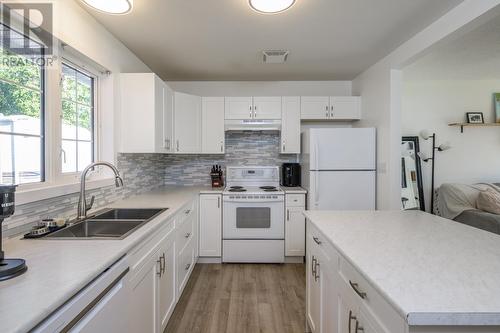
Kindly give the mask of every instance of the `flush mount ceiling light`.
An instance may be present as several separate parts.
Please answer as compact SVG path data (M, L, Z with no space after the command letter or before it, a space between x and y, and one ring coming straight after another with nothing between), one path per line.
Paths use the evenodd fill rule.
M82 0L85 4L99 11L109 14L114 14L116 15L129 13L132 9L133 5L133 0Z
M295 0L249 0L250 7L260 13L271 14L282 12L290 8L295 2Z

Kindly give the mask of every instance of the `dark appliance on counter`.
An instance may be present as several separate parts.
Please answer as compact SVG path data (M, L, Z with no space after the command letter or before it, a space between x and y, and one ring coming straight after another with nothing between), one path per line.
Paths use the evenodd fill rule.
M0 281L7 280L13 278L26 272L27 268L25 260L21 259L4 259L4 253L2 249L2 228L1 226L4 220L5 219L13 215L15 210L15 195L14 195L16 187L15 185L0 185Z
M217 188L223 187L224 186L223 175L222 167L218 165L213 165L211 171L210 175L211 177L212 187Z
M301 186L301 167L299 163L284 163L282 166L282 186L287 187L297 187Z

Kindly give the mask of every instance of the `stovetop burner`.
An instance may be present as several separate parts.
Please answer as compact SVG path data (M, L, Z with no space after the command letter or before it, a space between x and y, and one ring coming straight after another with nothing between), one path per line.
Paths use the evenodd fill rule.
M242 189L245 187L241 186L231 186L230 189Z
M276 190L277 192L277 188L274 186L262 186L258 188L260 188L260 189L269 191L272 190Z
M247 190L241 187L242 188L231 188L230 187L229 192L246 192Z

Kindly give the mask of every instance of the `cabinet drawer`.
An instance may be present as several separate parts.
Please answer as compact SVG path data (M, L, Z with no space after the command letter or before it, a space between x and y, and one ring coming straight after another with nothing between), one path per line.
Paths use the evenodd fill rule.
M287 194L286 197L286 206L291 207L305 207L305 195L303 194Z
M195 214L195 200L193 200L179 211L176 216L176 223L177 227L181 226L184 222L188 220L191 216Z
M189 278L189 275L193 268L194 262L194 242L191 240L186 246L179 254L177 258L177 297L179 298L186 285Z
M186 245L193 237L193 219L191 218L187 218L183 223L183 224L179 226L177 231L176 234L176 245L179 253L183 250Z
M307 224L307 242L311 244L313 248L317 248L319 250L326 261L325 265L331 265L333 271L338 271L339 265L339 260L340 256L334 247L329 243L325 239L313 225L309 221Z
M361 275L354 267L343 258L340 258L340 276L351 293L359 302L361 310L368 319L373 322L373 325L380 327L381 332L405 332L405 321L399 314Z

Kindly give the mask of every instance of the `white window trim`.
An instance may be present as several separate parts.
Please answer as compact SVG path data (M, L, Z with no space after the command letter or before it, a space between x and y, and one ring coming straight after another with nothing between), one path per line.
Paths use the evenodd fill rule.
M80 189L80 182L81 172L63 174L61 168L62 157L60 151L61 138L60 127L61 102L60 93L59 85L62 66L60 57L55 68L46 68L45 75L45 182L20 184L16 192L16 204L21 205L65 195L78 193ZM60 48L59 54L63 54L62 61L67 63L95 77L94 102L94 161L99 161L102 157L103 144L101 140L101 96L100 92L101 82L106 74L96 69L92 61L86 61L78 58ZM87 189L95 189L114 185L114 178L98 169L88 174L86 185ZM48 110L58 110L52 113Z

